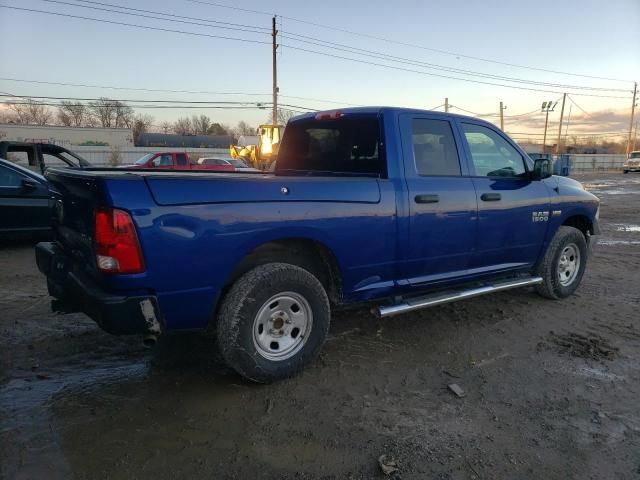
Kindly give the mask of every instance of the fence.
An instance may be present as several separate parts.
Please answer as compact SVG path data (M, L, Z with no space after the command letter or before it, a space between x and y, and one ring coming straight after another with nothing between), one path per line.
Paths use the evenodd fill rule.
M119 164L124 165L131 164L144 155L148 153L154 153L164 151L174 151L187 152L191 158L197 158L205 156L229 156L229 149L214 148L210 149L192 148L166 148L166 149L154 147L129 147L118 150L114 150L110 147L88 146L72 146L70 149L85 159L94 166L111 166L111 157L117 153L120 160Z
M627 156L623 154L573 154L568 157L570 157L570 169L571 173L599 172L612 171L620 171Z

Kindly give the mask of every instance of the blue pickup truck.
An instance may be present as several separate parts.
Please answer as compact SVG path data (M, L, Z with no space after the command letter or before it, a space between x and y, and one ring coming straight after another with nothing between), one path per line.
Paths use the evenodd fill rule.
M376 314L384 317L482 294L530 285L547 298L558 299L571 295L579 285L587 263L592 235L598 234L599 200L574 180L551 175L548 159L532 161L511 139L493 125L474 118L419 110L371 107L307 114L291 119L286 128L273 174L110 169L49 169L46 176L56 189L55 241L36 245L37 266L46 277L54 311L85 313L112 334L142 334L149 344L169 332L196 330L212 332L226 363L242 375L256 382L270 382L296 373L317 355L328 333L332 307L369 303Z

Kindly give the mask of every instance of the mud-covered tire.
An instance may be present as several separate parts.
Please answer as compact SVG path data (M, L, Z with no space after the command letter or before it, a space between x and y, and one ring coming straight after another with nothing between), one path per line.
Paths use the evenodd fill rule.
M327 336L330 322L330 306L326 292L319 280L305 269L287 263L269 263L254 268L238 279L226 294L218 313L216 334L220 351L227 365L247 379L260 383L269 383L295 375L317 356ZM280 358L277 350L271 349L279 347L279 339L272 336L281 334L282 343L288 345ZM312 319L299 320L309 311ZM277 301L281 303L272 308ZM298 324L298 333L294 336Z
M561 226L556 233L547 249L543 258L537 268L537 275L543 278L543 283L536 285L537 294L550 299L560 299L568 297L576 290L580 283L585 270L588 256L588 249L584 234L576 228L567 226ZM579 256L579 263L575 269L575 274L571 274L571 278L563 278L563 274L569 277L563 268L572 258L565 252L577 252Z

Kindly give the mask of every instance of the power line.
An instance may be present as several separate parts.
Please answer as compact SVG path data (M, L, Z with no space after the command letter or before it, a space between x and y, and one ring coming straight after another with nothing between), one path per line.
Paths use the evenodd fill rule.
M138 12L158 14L175 18L181 18L191 20L203 21L212 23L230 25L238 27L251 28L263 30L266 33L270 33L270 28L252 25L240 24L223 21L178 15L162 12L134 8L117 4L113 4L88 0L73 0L76 2L105 6L109 6Z
M192 32L188 31L171 29L129 23L81 16L54 12L41 10L18 7L5 5L0 5L0 8L5 8L15 10L39 13L77 19L87 20L102 23L133 27L142 29L159 31L211 38L237 41L260 44L268 44L271 42L257 40L234 37L231 37Z
M263 106L223 105L202 105L198 106L186 105L150 105L147 104L143 105L126 105L135 109L212 109L231 110L236 109L241 110L245 109L250 110L264 110L268 107L267 103ZM24 102L0 101L0 105L29 105L32 103ZM60 103L38 102L38 105L46 106L59 107L64 105ZM77 104L68 104L68 106L85 106L87 104L79 103Z
M125 103L129 102L136 103L158 103L181 104L238 104L257 103L262 104L268 102L256 102L224 101L193 101L171 100L123 99L101 98L62 97L48 96L16 95L0 94L0 97L16 97L34 99L56 100L95 101L116 102Z
M596 87L577 85L571 85L546 82L491 74L470 70L456 68L397 56L375 51L354 47L340 43L332 42L304 35L294 34L294 36L287 35L288 32L282 32L281 36L286 39L332 49L390 61L443 71L498 80L559 88L598 91L629 92L625 89Z
M59 0L40 0L45 2L72 6L75 7L108 12L126 15L180 23L194 25L237 31L261 34L266 34L267 32L254 30L261 27L246 26L252 29L229 26L214 25L209 23L203 23L200 21L191 21L172 18L163 18L158 16L139 13L135 13L88 5L82 5ZM166 14L159 12L154 12L143 10L144 11L173 17L175 15ZM107 5L112 6L109 4L102 4L98 2L89 2L101 5ZM128 7L115 6L118 8L123 9L128 9ZM134 11L138 9L130 9ZM185 18L192 18L190 17L182 17ZM225 23L223 22L215 22L218 23Z
M281 45L291 49L314 54L365 64L386 68L442 78L457 80L471 83L475 83L502 87L522 90L533 91L548 93L563 94L558 91L511 85L497 83L470 79L427 72L405 68L397 66L378 63L317 51L289 45ZM629 99L630 97L617 96L582 93L573 93L573 95L606 98L614 98Z
M579 105L572 99L570 95L568 95L569 100L580 110L586 115L588 116L586 117L592 118L590 114L587 112Z
M631 83L631 80L608 77L604 77L556 70L517 64L476 56L468 55L441 49L432 48L421 45L404 42L370 34L353 31L284 15L277 15L280 17L291 21L318 27L362 37L398 45L411 47L447 55L506 66L563 75L619 82ZM186 0L190 2L235 10L265 15L273 15L276 13L246 9L219 3L200 0Z
M114 86L91 84L47 81L27 79L21 79L4 77L0 77L0 81L8 81L20 83L27 83L62 86L116 90L167 93L197 94L214 95L232 95L255 96L270 96L272 93L240 92L222 92L218 91L186 90L163 89L132 87ZM352 106L364 106L362 105L345 102L300 96L286 95L279 95L280 97L285 98L304 100L341 105Z
M134 91L155 92L175 93L198 94L231 95L264 96L270 95L270 93L236 92L201 91L197 90L183 90L161 89L157 89L133 87L110 86L91 84L85 84L62 82L43 81L39 80L23 79L0 77L0 81L7 81L51 85L78 87L91 88L122 90Z

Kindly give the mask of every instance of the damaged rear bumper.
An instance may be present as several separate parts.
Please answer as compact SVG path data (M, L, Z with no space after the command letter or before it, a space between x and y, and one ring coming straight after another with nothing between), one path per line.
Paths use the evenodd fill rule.
M39 270L46 276L49 293L55 300L51 301L53 310L66 313L81 312L93 319L103 330L115 335L129 334L158 335L162 333L163 327L157 299L154 295L137 295L133 296L115 295L107 292L90 277L75 266L71 258L54 242L42 242L36 245L36 260Z

